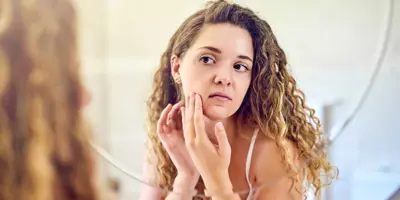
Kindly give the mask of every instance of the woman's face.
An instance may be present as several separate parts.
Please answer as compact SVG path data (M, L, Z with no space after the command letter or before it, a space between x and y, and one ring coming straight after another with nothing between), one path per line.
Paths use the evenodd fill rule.
M174 77L180 79L184 94L188 95L192 92L198 93L202 97L204 114L209 118L213 120L221 120L232 116L240 107L248 89L251 81L251 72L253 65L253 50L252 39L250 35L246 30L228 23L208 25L203 28L194 44L188 50L183 58L171 57L171 72Z

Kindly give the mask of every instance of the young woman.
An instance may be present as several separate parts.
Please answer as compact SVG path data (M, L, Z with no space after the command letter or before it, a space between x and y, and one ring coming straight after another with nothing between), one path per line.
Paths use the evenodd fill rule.
M93 155L89 143L90 135L83 117L82 109L90 100L83 86L79 72L80 64L77 50L76 17L75 10L70 0L0 0L0 200L98 200L96 173Z
M295 79L288 73L286 57L267 22L261 19L250 9L221 0L211 3L205 8L190 16L179 28L172 37L167 49L161 58L161 64L154 77L154 90L148 102L150 123L149 138L151 145L149 162L145 168L145 179L159 187L171 189L173 193L165 194L149 187L143 190L142 199L191 199L194 190L201 194L206 193L216 199L303 199L307 188L315 188L315 195L319 196L323 179L320 173L331 174L334 170L325 155L314 151L321 140L320 122L314 115L314 110L306 106L303 93L297 88ZM256 189L270 180L279 180L272 184ZM249 191L243 195L235 194L236 191ZM310 163L302 167L310 159Z

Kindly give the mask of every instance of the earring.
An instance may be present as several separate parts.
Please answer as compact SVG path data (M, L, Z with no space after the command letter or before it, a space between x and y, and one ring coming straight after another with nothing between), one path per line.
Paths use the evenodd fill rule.
M180 82L181 84L181 80L179 76L175 76L174 81L175 79L175 82L179 84Z

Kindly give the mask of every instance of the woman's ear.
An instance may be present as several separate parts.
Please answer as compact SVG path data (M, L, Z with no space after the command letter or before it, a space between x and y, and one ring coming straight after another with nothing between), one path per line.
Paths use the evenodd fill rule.
M170 62L171 68L171 74L174 80L177 84L180 84L181 82L181 77L179 72L180 64L180 60L176 55L172 55L174 56L171 56Z

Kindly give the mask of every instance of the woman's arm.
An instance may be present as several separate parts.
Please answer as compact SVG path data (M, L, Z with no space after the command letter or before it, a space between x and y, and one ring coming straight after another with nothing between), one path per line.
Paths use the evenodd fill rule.
M294 184L287 171L284 163L281 157L280 149L275 145L275 142L269 141L264 141L266 143L260 146L260 151L256 157L255 168L257 183L254 187L259 187L256 192L254 198L256 199L269 200L276 199L299 200L303 200L303 194L301 193L303 190L303 174L300 178L300 181L295 182ZM293 157L297 157L297 152L292 143L289 143L289 150ZM294 164L299 168L302 167L299 160L294 160Z
M149 184L143 184L142 187L139 200L158 200L162 199L162 194L161 190L154 185L151 185L152 181L155 180L155 175L153 170L151 170L155 167L152 167L149 163L145 161L143 165L142 180Z
M239 194L235 193L233 190L233 189L229 176L227 176L219 181L218 183L215 183L211 185L207 185L205 186L209 189L206 190L206 195L212 198L212 200L241 200Z
M267 185L264 187L261 186L260 190L258 190L255 194L255 199L271 200L276 199L298 200L300 200L304 199L302 193L300 193L303 189L302 184L298 183L296 184L292 184L292 180L288 177L284 177L271 185Z
M194 177L189 176L187 175L179 174L175 179L172 192L169 192L165 200L191 200L193 196L196 192L194 188L198 180ZM143 184L139 200L160 200L164 197L162 189L158 188L154 185L151 184L156 177L154 171L154 167L149 164L148 162L144 162L143 169L142 180L149 184Z
M178 174L174 181L173 187L173 191L168 193L166 200L190 200L194 197L193 196L197 194L197 191L194 189L197 182L196 178L187 175L183 175L178 173Z

